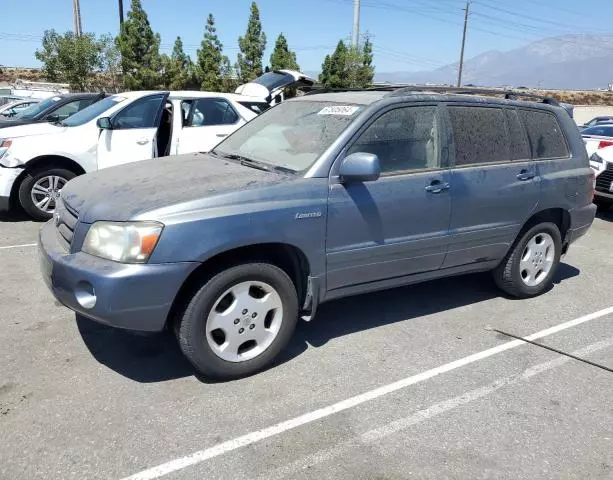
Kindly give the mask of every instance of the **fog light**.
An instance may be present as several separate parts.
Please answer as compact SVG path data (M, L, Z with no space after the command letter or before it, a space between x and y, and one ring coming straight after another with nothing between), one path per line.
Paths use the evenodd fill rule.
M85 281L80 281L77 285L74 291L75 296L78 302L83 308L87 309L91 309L95 306L97 298L96 299L95 291L93 287L90 283Z

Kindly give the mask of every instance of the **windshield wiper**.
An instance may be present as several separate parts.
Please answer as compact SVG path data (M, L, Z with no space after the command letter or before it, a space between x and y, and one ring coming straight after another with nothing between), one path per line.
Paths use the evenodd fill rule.
M269 172L273 171L273 167L261 162L240 155L217 152L214 152L215 154L227 159L239 161L241 165Z

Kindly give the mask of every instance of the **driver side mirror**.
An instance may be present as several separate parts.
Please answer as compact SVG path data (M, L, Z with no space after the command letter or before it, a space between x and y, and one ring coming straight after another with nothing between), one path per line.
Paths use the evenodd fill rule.
M374 154L363 152L356 152L346 157L343 161L341 165L339 174L341 183L363 182L376 181L380 176L381 171L378 156Z
M112 126L111 121L109 117L102 117L97 120L96 125L97 123L98 128L105 130L113 130Z

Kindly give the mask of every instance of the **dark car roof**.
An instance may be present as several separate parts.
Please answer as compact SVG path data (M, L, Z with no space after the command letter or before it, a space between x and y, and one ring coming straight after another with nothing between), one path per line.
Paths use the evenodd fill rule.
M64 99L78 100L81 99L88 99L93 98L99 96L106 96L105 94L98 92L96 93L75 93L61 94L55 95L58 97Z

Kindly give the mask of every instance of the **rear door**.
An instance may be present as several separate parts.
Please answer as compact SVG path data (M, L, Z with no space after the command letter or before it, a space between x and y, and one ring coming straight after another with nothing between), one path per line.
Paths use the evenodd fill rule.
M383 113L370 124L349 147L347 153L365 152L376 154L380 162L382 174L377 181L342 185L337 179L331 179L327 224L327 289L331 290L385 280L399 280L407 275L436 270L441 266L447 250L451 202L448 189L449 173L447 166L447 141L440 122L439 109L435 105L395 107Z
M531 215L538 204L540 193L540 180L537 174L535 162L531 158L528 140L516 110L509 108L454 104L449 104L447 110L453 137L454 150L450 184L452 208L450 228L450 246L443 267L447 268L496 260L502 258L523 224Z
M182 102L181 110L184 116L183 125L178 136L177 153L207 152L212 149L226 137L245 123L243 119L228 100L223 98L198 98L196 99L186 100Z
M155 141L163 107L167 97L168 93L160 93L139 98L128 105L111 117L112 130L101 130L98 141L97 152L98 169L105 168L130 162L139 161L153 158L155 154Z

